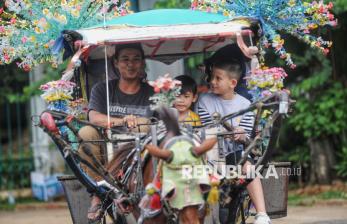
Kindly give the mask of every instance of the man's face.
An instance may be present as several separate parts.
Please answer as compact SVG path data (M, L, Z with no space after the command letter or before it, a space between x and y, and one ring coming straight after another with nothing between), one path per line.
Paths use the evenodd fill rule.
M131 80L138 79L143 75L144 71L144 67L145 63L140 51L136 49L130 48L126 48L121 50L119 54L118 59L115 60L115 65L118 69L120 73L121 78L125 80Z

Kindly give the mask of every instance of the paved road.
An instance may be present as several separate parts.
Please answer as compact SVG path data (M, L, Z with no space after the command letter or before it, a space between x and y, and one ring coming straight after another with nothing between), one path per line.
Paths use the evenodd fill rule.
M347 224L347 206L316 206L314 207L290 207L288 211L288 216L285 218L273 220L273 224ZM72 223L68 209L60 208L58 209L48 209L44 210L40 209L36 210L25 210L13 212L0 212L0 223L3 224L72 224Z

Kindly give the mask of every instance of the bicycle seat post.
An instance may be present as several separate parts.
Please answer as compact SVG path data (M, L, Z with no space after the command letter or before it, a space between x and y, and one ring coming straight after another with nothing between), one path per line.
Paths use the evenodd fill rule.
M112 142L108 141L106 143L106 148L107 154L106 152L107 157L107 161L109 162L113 159L114 155L113 146ZM111 139L111 135L112 135L111 131L109 128L106 130L107 134L107 138L110 139Z
M280 103L279 104L279 113L282 114L286 114L288 113L289 105L289 97L287 92L283 91L282 91L279 96Z
M135 135L135 144L137 155L138 156L137 158L138 160L141 152L140 135L139 132L138 134L137 132Z
M136 152L135 157L134 159L136 163L135 167L136 171L136 178L134 182L134 183L136 186L135 188L137 192L137 195L140 199L143 195L143 193L142 191L144 187L143 184L142 169L141 162L141 148L140 133L135 133L135 142Z
M220 135L217 137L218 141L218 153L219 159L223 159L224 157L224 137ZM218 133L222 132L220 123L221 119L221 114L217 112L216 112L212 114L212 116L213 122L217 129L217 133Z

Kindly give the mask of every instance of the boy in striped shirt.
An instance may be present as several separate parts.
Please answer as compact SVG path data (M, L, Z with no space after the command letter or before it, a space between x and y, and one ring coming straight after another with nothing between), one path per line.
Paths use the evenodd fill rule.
M212 75L210 84L211 92L200 96L197 106L197 112L200 117L202 124L212 124L212 117L213 113L217 112L222 116L230 114L246 108L250 105L250 101L238 94L234 91L242 72L241 63L237 60L233 60L229 59L216 61L212 66ZM252 112L248 112L229 121L234 128L235 133L233 141L226 143L224 149L225 160L227 165L236 165L237 161L241 158L245 143L251 134L254 122L254 115ZM269 224L271 223L270 219L266 213L263 190L261 183L259 178L256 178L246 187L257 211L255 224ZM251 166L251 158L246 162L243 168L246 170ZM223 217L220 217L222 223L225 223L222 221Z

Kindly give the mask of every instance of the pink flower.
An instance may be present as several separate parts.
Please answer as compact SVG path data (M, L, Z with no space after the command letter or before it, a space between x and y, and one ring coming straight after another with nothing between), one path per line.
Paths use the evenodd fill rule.
M333 7L333 3L331 2L329 2L328 6L327 4L328 9L332 9Z
M4 10L3 8L0 8L0 14L2 14Z
M323 50L323 54L326 55L330 52L330 50L326 48L324 49Z
M30 65L26 64L24 64L23 69L24 71L29 72L31 69Z
M16 23L16 19L15 18L11 18L10 22L11 24L15 24Z
M263 97L270 96L271 94L272 93L268 90L265 90L261 93Z
M163 84L163 90L166 92L171 90L171 84L170 80L165 80L165 82Z
M4 54L4 56L5 62L9 62L10 61L10 57L6 54Z
M127 11L123 9L122 9L120 13L121 16L123 16L127 15Z
M155 92L159 93L160 91L165 92L170 92L168 91L173 90L177 87L181 85L181 82L177 80L173 80L169 75L170 74L166 74L162 77L159 77L157 80L153 81L149 81L148 84L154 88Z
M5 31L5 27L4 26L0 26L0 33L4 33Z
M101 11L102 15L103 14L107 13L107 8L106 7L102 7L100 11Z
M333 14L328 12L327 15L327 16L330 21L333 20L334 20L334 15Z
M281 75L277 73L275 73L274 75L273 73L273 78L276 80L281 78Z
M21 40L24 45L27 41L27 37L25 36L23 36Z
M337 26L338 21L336 20L338 19L331 21L330 20L329 24L334 27L335 26Z
M160 93L160 88L156 87L154 87L154 92L156 93Z

